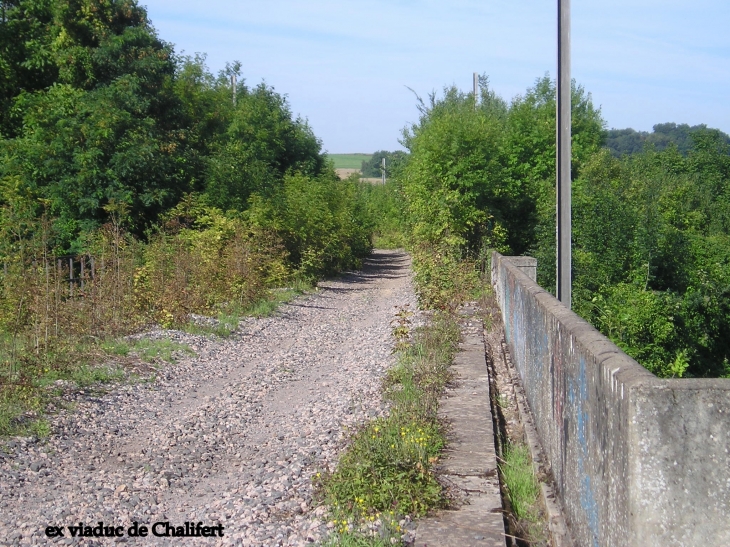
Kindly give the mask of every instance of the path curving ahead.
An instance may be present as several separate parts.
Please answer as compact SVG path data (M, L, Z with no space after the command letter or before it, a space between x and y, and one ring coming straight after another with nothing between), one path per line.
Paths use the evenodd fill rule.
M109 545L119 542L143 545L303 545L322 538L327 528L311 501L311 475L335 463L346 428L386 411L379 393L379 381L392 360L391 322L399 306L416 309L408 256L398 251L375 251L361 270L319 284L319 291L282 307L274 317L246 320L231 339L215 340L173 331L157 331L149 336L167 336L189 344L198 354L162 368L155 382L118 386L107 394L79 393L72 396L76 408L55 415L51 437L36 442L20 439L0 442L0 522L0 545L52 544ZM187 522L212 527L222 525L224 538L202 537L168 538L128 536L128 529L135 520L140 526L163 522L182 527ZM70 539L69 526L97 526L99 522L120 528L125 537ZM50 540L45 535L46 527L63 527L64 536ZM164 533L164 524L155 529Z

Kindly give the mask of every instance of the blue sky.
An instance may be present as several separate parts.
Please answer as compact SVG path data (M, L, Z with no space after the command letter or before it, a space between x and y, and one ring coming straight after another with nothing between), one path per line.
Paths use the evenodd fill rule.
M401 128L418 119L411 87L422 96L451 84L470 91L473 72L488 74L492 87L507 100L523 93L544 73L556 74L556 0L368 0L247 0L141 0L161 38L174 44L177 52L207 54L208 67L216 73L227 61L240 60L245 81L253 86L263 80L288 98L293 111L305 117L330 153L361 152L397 149ZM730 4L727 0L572 0L572 75L592 95L609 127L649 130L656 122L701 123L730 132Z

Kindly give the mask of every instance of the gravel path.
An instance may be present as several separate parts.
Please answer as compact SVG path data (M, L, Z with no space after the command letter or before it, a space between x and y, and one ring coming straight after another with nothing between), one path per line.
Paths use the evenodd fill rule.
M282 307L273 317L245 320L232 338L220 340L173 331L155 331L145 336L163 336L189 344L196 353L160 370L154 382L121 385L104 394L88 391L69 395L75 408L52 416L52 435L45 440L15 439L0 441L0 543L0 545L57 544L106 545L119 542L149 545L303 545L318 541L328 533L323 510L312 503L311 475L334 465L348 428L387 411L379 393L379 380L392 362L390 324L399 306L416 308L407 255L393 251L376 251L361 271L319 284L320 290ZM223 525L223 537L160 538L152 536L152 524L164 521L175 527L200 522L209 527ZM99 522L118 528L123 537L70 538L69 526L97 526ZM146 538L129 537L128 529L134 521L149 528ZM45 536L47 526L63 527L64 536L50 539ZM164 533L164 524L155 529Z

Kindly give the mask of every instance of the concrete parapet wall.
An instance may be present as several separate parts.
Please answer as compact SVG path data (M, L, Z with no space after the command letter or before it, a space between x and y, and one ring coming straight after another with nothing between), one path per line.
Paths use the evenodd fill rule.
M649 547L730 545L730 380L659 380L522 272L536 264L526 257L513 258L492 254L492 279L504 320L507 343L524 388L545 453L549 460L568 523L578 546L623 547L632 545Z

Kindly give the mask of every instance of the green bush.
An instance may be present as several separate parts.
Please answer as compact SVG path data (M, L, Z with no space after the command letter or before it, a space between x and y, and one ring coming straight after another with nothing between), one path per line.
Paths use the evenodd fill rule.
M403 207L403 197L398 184L392 177L384 184L372 184L365 182L359 183L359 189L366 207L367 215L372 223L372 233L373 245L377 248L386 249L405 248L407 244L407 230Z
M455 310L461 303L476 296L482 284L476 262L463 256L463 252L459 247L442 243L437 245L422 244L415 247L412 252L415 286L420 305L427 309Z
M349 180L341 181L333 173L312 178L299 173L286 176L282 187L269 200L255 195L249 214L254 225L263 228L270 228L281 239L288 254L289 262L303 277L313 279L358 266L362 258L371 252L372 246L371 239L372 225L356 182Z

